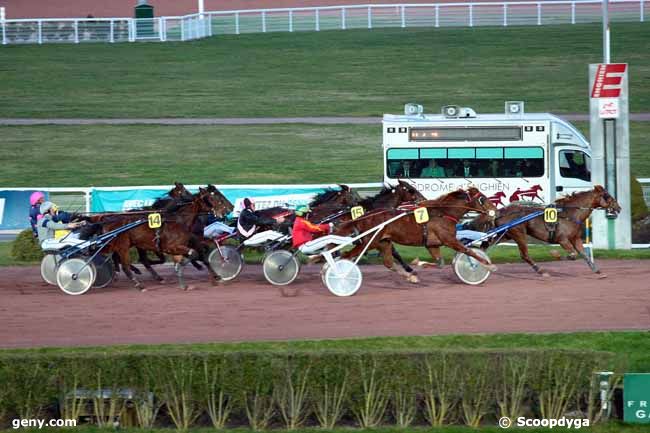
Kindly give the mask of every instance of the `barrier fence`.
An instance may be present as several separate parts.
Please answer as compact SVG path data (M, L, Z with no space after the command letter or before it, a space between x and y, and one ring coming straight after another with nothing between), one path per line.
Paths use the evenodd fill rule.
M321 7L218 11L174 17L161 17L149 19L115 18L43 19L16 19L0 21L2 44L84 43L88 42L185 41L219 35L251 33L288 32L383 28L442 27L514 26L594 23L601 21L601 1L595 0L563 1L548 1L408 4L356 5ZM650 0L610 0L609 5L609 17L612 22L645 22L645 17L650 11Z

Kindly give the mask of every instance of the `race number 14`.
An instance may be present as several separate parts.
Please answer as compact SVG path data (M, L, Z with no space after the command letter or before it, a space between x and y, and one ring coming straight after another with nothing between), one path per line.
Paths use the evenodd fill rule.
M429 217L428 212L426 207L421 207L414 210L414 214L415 220L418 224L423 224L429 221Z
M148 215L148 224L149 228L155 229L161 227L162 223L162 219L160 213L152 213Z

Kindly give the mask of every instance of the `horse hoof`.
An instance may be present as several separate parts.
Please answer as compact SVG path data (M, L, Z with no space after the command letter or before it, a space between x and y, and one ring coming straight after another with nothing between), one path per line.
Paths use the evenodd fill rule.
M410 264L410 265L420 267L422 267L422 263L417 257L411 261Z
M195 287L190 285L186 286L183 290L187 292L192 291L196 288Z
M598 273L597 276L598 279L602 279L607 278L607 274L602 273Z
M138 289L140 293L144 293L147 292L147 289L143 287L142 287Z
M542 272L541 275L543 278L549 278L550 276L551 275L547 272Z
M492 264L488 265L485 267L491 272L496 272L498 268L497 267L496 265Z
M555 250L548 251L551 256L557 260L560 260L561 258L561 253L559 251Z

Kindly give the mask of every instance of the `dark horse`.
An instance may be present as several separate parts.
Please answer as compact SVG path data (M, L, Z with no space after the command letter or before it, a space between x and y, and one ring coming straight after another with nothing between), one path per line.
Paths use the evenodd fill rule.
M190 289L185 284L183 276L183 265L186 258L195 258L202 247L200 239L193 235L190 228L198 216L205 213L212 212L216 217L221 217L228 211L231 206L229 202L225 202L218 196L206 189L200 188L199 193L194 196L191 202L187 203L182 199L167 206L161 213L163 222L159 229L150 229L147 224L141 225L119 236L108 246L109 252L113 251L118 253L122 269L128 278L132 280L136 288L143 289L142 285L133 275L130 270L130 260L128 252L132 246L143 250L164 253L172 256L181 288ZM104 232L112 230L129 222L146 217L142 214L132 214L113 215L102 222Z
M496 268L462 244L456 237L456 224L463 215L470 211L494 215L496 208L479 190L471 186L467 191L463 190L454 191L435 200L428 200L420 202L416 206L426 208L430 219L422 225L417 223L413 212L397 209L372 212L356 220L347 222L339 226L335 233L342 236L352 236L356 233L363 232L378 226L382 223L402 213L407 213L407 215L389 224L380 231L368 248L379 250L383 258L384 265L390 270L398 272L405 277L407 281L415 283L419 281L415 273L406 271L402 272L394 265L392 253L393 242L403 245L416 246L425 246L436 261L440 261L440 246L447 246L457 251L472 256L492 271ZM358 244L351 250L343 254L343 258L352 258L358 256L370 241L372 233L359 240Z
M527 235L548 243L558 243L569 254L568 258L574 260L577 254L583 258L594 273L601 273L598 268L585 253L581 236L584 223L594 209L605 209L617 216L621 209L617 201L601 185L596 185L593 190L578 192L556 200L554 204L558 211L558 220L556 224L546 224L543 215L516 226L508 230L502 240L510 239L515 241L519 249L521 258L529 264L536 272L545 276L550 275L532 260L528 254ZM484 231L494 223L499 226L531 213L544 209L543 205L532 204L528 205L512 204L499 210L495 221L487 222L482 215L474 221L474 228Z

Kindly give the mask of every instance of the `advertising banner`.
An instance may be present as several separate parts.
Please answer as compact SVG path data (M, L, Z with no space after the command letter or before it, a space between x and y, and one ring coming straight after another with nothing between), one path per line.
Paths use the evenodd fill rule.
M650 374L644 373L628 373L624 375L624 422L629 423L639 423L650 424Z
M0 230L18 230L25 229L30 227L29 218L30 204L29 199L34 190L23 190L19 191L13 190L0 190Z
M310 202L314 195L324 191L324 188L306 188L250 189L224 188L220 190L233 204L237 213L240 209L242 200L247 197L254 198L257 210L277 206L288 206L292 207ZM166 195L167 190L157 189L134 189L124 190L92 189L91 194L91 212L108 212L115 211L119 212L152 205L156 199ZM193 192L197 192L189 188Z

